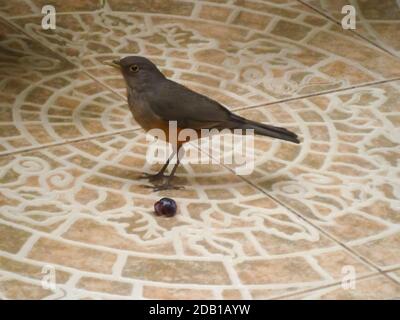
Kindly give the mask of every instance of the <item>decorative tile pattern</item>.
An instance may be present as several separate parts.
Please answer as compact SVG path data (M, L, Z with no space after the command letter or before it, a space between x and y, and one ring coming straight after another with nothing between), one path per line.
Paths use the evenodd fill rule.
M343 6L348 5L352 5L356 10L356 32L396 55L400 57L400 40L398 35L398 31L400 27L400 5L398 1L394 0L389 0L374 2L370 1L350 0L331 1L327 0L302 0L306 3L323 12L338 21L341 21L344 15L341 12Z
M314 300L318 299L337 300L372 300L395 299L400 297L400 287L383 276L375 276L364 279L358 280L355 289L345 289L340 286L342 285L333 286L300 295L290 296L289 299L310 299Z
M105 60L130 54L144 55L155 60L167 75L217 99L230 107L254 104L327 90L337 89L384 78L400 77L400 62L391 56L360 40L351 33L338 28L335 24L321 17L306 6L294 1L279 3L263 3L256 1L237 1L232 4L210 6L206 1L163 1L108 1L103 9L94 12L60 15L57 19L57 30L42 30L39 23L43 16L33 15L21 18L15 17L12 21L20 26L30 35L66 57L72 62L83 66L93 75L111 86L123 95L125 90L119 74L100 63Z
M400 58L389 54L351 32L342 30L338 25L308 6L323 3L288 0L131 1L119 0L69 2L65 1L19 0L0 3L0 280L0 299L259 299L282 298L361 299L399 298L400 237L399 126ZM299 133L303 141L300 146L265 138L255 140L255 171L249 176L236 176L229 167L216 164L184 164L177 170L177 182L186 186L181 190L154 192L139 177L144 172L155 172L161 167L146 162L147 141L127 110L124 84L120 74L101 62L132 54L144 55L153 60L167 76L215 99L249 118L283 126ZM384 6L395 6L382 0L378 16L362 2L363 19L358 22L365 30L382 30L370 40L397 55L396 39L391 36L398 23ZM177 200L179 210L174 218L154 216L153 206L164 195ZM41 30L42 4L55 4L58 13L56 30ZM355 290L344 290L340 284L350 266L358 279ZM52 273L56 278L57 288L45 286ZM196 150L196 144L191 144L186 152Z
M67 141L74 140L106 133L117 132L121 130L134 127L134 122L131 117L124 100L111 92L79 70L66 60L28 37L20 31L0 21L0 39L2 34L7 35L0 44L0 71L2 75L0 81L1 93L0 108L0 154L4 154Z
M283 144L276 141L262 141L257 148L255 170L251 176L245 178L268 192L277 199L298 212L311 222L319 226L336 238L350 246L381 268L393 268L400 264L399 175L400 146L399 141L399 82L392 82L388 84L362 88L299 100L291 102L250 109L241 113L246 117L268 122L285 124L299 133L304 138L301 145Z
M5 227L3 235L11 234L21 240L12 242L13 247L2 249L14 254L3 257L29 264L33 262L53 265L79 278L75 289L132 297L162 297L163 293L153 289L157 285L178 296L184 294L177 289L192 289L191 284L199 287L194 296L220 297L222 289L238 289L242 297L253 295L242 285L248 285L258 289L280 287L280 292L287 287L296 290L306 287L316 287L342 277L342 267L348 264L354 265L358 274L369 274L374 270L352 256L301 219L222 167L215 165L185 165L179 170L178 179L186 182L187 188L181 190L152 193L138 177L142 171L156 170L145 162L145 141L143 133L127 133L49 148L38 151L3 158L7 165L1 166L2 188L0 192L2 207L0 218ZM154 217L152 205L162 194L172 196L179 204L179 213L172 219ZM31 277L29 273L18 272L21 277ZM300 268L305 272L295 274L291 271ZM330 263L324 262L329 255Z
M43 5L52 5L56 8L57 12L69 12L92 11L100 9L102 1L96 0L81 0L75 3L59 0L16 0L11 2L3 1L0 4L0 13L5 17L23 16L36 14L37 15L41 14Z

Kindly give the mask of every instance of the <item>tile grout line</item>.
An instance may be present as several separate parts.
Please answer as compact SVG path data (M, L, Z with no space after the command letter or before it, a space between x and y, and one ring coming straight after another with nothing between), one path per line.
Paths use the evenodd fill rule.
M400 285L400 280L398 280L398 277L394 274L395 275L388 273L387 272L387 277L388 277L394 281L398 284Z
M140 126L139 128L134 128L121 130L112 132L107 132L102 134L98 134L98 135L79 138L69 140L65 141L53 142L55 143L40 145L38 146L20 150L16 150L8 153L0 154L0 158L5 157L21 154L32 152L45 149L50 148L77 143L91 140L100 138L109 137L115 135L123 134L125 133L129 133L141 130Z
M317 92L304 95L286 98L279 100L247 106L235 108L231 110L235 111L239 111L248 110L254 108L271 105L289 102L299 100L326 95L334 93L349 91L360 88L370 87L371 86L383 84L391 82L399 81L400 77L395 77L395 78L379 80L360 84L358 84L347 87L336 89Z
M349 31L357 37L367 42L382 51L388 54L397 59L399 59L400 57L388 50L378 44L355 31L351 29L345 31ZM307 3L302 0L296 0L300 3L306 6L332 22L337 25L341 27L341 23L338 21L333 17L319 9Z
M50 48L34 37L32 36L28 33L23 28L9 20L0 14L0 22L2 22L15 29L16 29L22 33L30 39L34 41L50 51L65 62L72 66L73 66L77 67L62 55Z
M392 268L388 268L390 269L383 270L383 272L388 273L393 272L400 271L400 267L394 267Z
M101 85L112 93L123 99L123 101L127 102L127 97L122 95L115 90L107 84L101 81L96 79L95 76L90 73L85 69L82 69L83 66L74 64L80 71L87 75L87 76Z

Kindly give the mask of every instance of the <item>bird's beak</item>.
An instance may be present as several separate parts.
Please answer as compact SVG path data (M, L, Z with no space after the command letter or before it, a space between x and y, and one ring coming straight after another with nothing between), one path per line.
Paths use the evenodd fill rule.
M110 62L104 62L104 64L105 64L118 69L121 69L120 61L118 60L114 60Z

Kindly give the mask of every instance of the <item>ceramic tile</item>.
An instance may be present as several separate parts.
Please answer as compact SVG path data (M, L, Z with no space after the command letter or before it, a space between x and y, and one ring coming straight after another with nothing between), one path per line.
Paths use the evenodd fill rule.
M167 1L113 1L107 1L101 10L58 15L56 30L43 30L40 26L41 16L36 15L17 17L11 20L29 34L76 64L81 65L96 78L110 86L121 94L125 95L125 86L119 73L102 64L103 61L128 55L143 55L153 60L167 76L215 99L231 108L271 101L289 97L342 88L367 82L400 76L400 60L355 37L351 32L339 28L335 24L297 1L272 2L248 1L214 4L204 2L171 0ZM224 77L229 72L229 78Z
M36 242L35 242L28 256L31 260L43 261L50 264L56 264L70 267L92 272L105 273L111 273L113 264L115 263L116 255L108 252L103 252L93 249L84 248L48 238L41 238Z
M42 280L44 275L43 271L46 265L42 263L35 263L31 261L28 262L21 259L11 258L4 256L0 256L0 262L1 270L9 272L20 276L29 278L33 279ZM64 271L59 269L55 268L56 278L57 283L63 284L67 282L70 277L70 273Z
M273 294L287 290L298 291L305 287L315 288L343 277L342 268L351 264L359 275L370 274L373 270L320 233L314 228L221 166L214 164L203 165L185 164L179 169L177 181L186 185L184 190L153 192L139 176L142 172L155 171L159 165L150 166L145 160L146 142L144 133L134 132L52 147L2 158L8 164L1 167L2 187L0 191L3 204L0 219L4 226L1 250L11 255L1 260L0 269L17 274L21 281L39 281L36 271L44 265L54 266L61 281L71 274L79 279L72 288L57 282L65 292L60 298L83 297L82 290L98 298L127 297L163 298L167 295L177 298L189 297L202 299L222 297L231 298L240 295L241 299L252 296L250 290L267 288ZM152 204L162 196L174 197L180 209L174 218L156 217ZM8 241L10 234L16 239L12 243ZM302 273L294 274L295 269L302 269Z
M209 300L215 298L214 294L212 290L200 289L178 288L169 288L153 286L143 286L143 297L149 299L174 300L184 299L187 300Z
M0 82L1 91L0 114L0 154L4 154L67 141L135 127L134 122L131 118L124 99L111 92L76 68L68 62L16 29L0 21L0 34L7 34L7 38L3 40L0 49L0 68L2 75Z
M348 5L354 6L356 13L356 28L354 31L367 38L387 50L400 57L400 41L398 35L398 31L400 27L400 12L399 3L394 0L389 0L376 2L370 1L361 1L357 0L353 1L343 0L338 1L312 0L304 0L304 2L323 12L338 21L341 22L344 16L341 12L343 6Z
M22 247L32 234L23 230L18 229L8 225L0 224L0 250L11 253L17 253Z
M0 279L0 296L2 299L23 300L34 300L43 299L48 297L52 295L52 293L49 289L45 289L40 286L41 285L33 284L14 279Z
M242 111L241 114L252 119L280 125L295 131L301 136L302 143L298 145L262 138L256 144L255 169L253 173L245 178L263 189L320 227L340 241L347 244L381 268L392 268L399 264L398 238L400 225L399 214L399 204L398 163L400 148L398 141L398 115L399 82L391 83L335 93Z
M116 281L112 281L99 279L94 277L82 277L77 284L77 288L79 288L90 291L95 291L104 292L117 295L130 295L132 291L132 284Z
M396 299L400 298L400 285L397 285L392 281L383 276L376 276L371 278L361 279L356 281L355 288L344 288L340 285L330 287L306 293L301 295L288 297L290 299L334 300L373 300Z
M97 0L83 0L71 2L67 1L57 0L15 0L11 2L5 1L0 2L0 14L7 18L9 17L22 16L36 14L41 14L43 6L47 5L51 5L56 8L56 12L61 13L81 11L93 11L101 8L101 1Z
M0 3L0 204L0 299L277 299L399 299L400 236L399 213L399 115L400 83L391 78L400 78L395 2L382 1L374 9L366 1L353 1L359 11L358 32L393 54L387 53L310 8L315 5L338 20L337 10L345 2L277 0L169 0L165 1L87 0L74 3L66 1L18 0ZM120 74L102 62L132 54L145 56L153 60L167 76L215 99L232 109L255 105L259 106L240 111L241 115L256 120L283 126L298 133L303 141L299 146L263 137L254 139L255 169L250 175L238 176L222 165L185 163L178 169L176 181L185 189L154 192L140 176L144 172L157 172L161 166L147 161L149 143L127 110L124 83ZM159 217L154 214L154 203L166 195L178 202L178 212L173 218ZM41 8L45 4L56 5L57 25L56 30L43 30ZM348 291L341 286L349 271L356 277L356 288ZM196 151L196 145L191 145L186 152ZM388 83L363 85L384 80Z

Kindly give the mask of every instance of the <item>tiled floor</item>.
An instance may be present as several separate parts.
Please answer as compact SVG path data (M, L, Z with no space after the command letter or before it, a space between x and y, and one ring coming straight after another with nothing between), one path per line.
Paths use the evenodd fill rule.
M391 299L400 297L400 80L399 12L396 0L378 1L372 9L368 1L288 0L166 0L88 0L84 1L0 0L0 298L41 299L137 299L142 298L165 299L279 299ZM179 180L186 185L184 190L151 192L138 177L144 171L157 170L144 161L147 146L144 134L131 117L126 105L124 84L119 74L100 62L130 54L141 54L153 60L173 79L212 97L244 116L260 121L278 123L297 132L304 141L299 146L265 138L256 138L256 169L251 176L236 176L228 165L185 165L178 170ZM165 194L177 200L179 212L173 219L156 217L152 211L153 203ZM356 31L344 31L339 24L341 7L350 2L359 12ZM56 30L41 30L41 6L50 2L55 4L58 13ZM42 281L49 268L55 268L57 285L55 290L42 287ZM356 288L346 289L341 285L349 267L355 268Z

